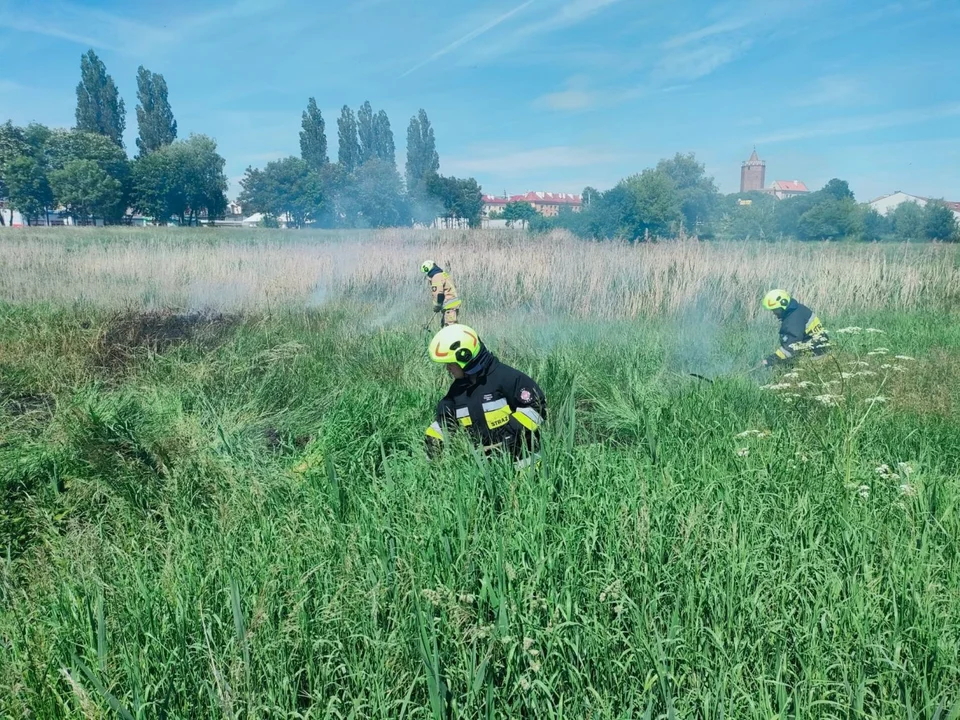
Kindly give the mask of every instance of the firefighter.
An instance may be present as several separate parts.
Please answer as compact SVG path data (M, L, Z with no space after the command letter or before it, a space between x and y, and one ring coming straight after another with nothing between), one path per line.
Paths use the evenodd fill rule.
M539 431L546 416L546 399L540 387L530 377L499 361L483 344L474 330L462 324L454 324L441 329L430 342L429 353L432 360L445 365L454 380L447 393L437 406L435 422L426 430L427 453L431 458L437 454L446 438L463 429L474 443L482 447L487 456L499 451L508 454L520 468L536 457L539 441Z
M431 293L434 313L442 312L441 323L441 328L457 323L461 302L458 296L456 288L449 274L444 271L431 260L427 260L421 266L422 272L426 274Z
M826 353L829 345L829 339L821 322L811 309L800 303L784 289L773 289L765 295L762 302L764 308L773 312L774 316L781 321L779 333L780 347L763 361L763 365L768 366L792 362L798 355L809 352L816 356L820 356Z

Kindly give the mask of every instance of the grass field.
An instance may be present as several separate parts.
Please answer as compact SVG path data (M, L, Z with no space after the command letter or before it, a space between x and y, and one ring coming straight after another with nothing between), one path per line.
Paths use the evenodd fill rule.
M46 230L0 231L0 717L7 718L660 718L960 718L960 248L928 245L669 244L632 246L486 232L330 234L159 230ZM542 467L522 475L456 445L431 465L422 453L422 438L447 375L426 359L425 346L434 328L419 265L428 256L450 269L465 299L464 317L503 359L535 377L547 393L550 411ZM776 322L757 309L762 292L780 284L814 306L832 333L833 354L786 372L748 372L776 343Z

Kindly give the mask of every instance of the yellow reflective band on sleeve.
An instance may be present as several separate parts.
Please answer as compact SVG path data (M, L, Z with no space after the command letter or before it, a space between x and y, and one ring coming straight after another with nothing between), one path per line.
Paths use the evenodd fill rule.
M528 430L532 431L536 431L538 427L538 424L520 410L512 414L512 417Z
M456 408L456 417L460 422L463 427L468 427L472 426L472 419L469 413L469 408L466 407Z
M458 308L461 304L460 298L453 298L455 299L445 301L443 304L443 309L448 310Z
M503 398L481 404L486 423L489 429L494 429L502 426L508 423L511 415L511 411L506 399Z
M783 348L778 348L775 352L776 356L781 359L787 359L792 355Z
M812 336L821 335L824 331L824 329L821 322L817 316L813 316L807 324L805 329L806 333Z
M426 431L426 436L443 441L444 438L442 430L438 422L434 422Z

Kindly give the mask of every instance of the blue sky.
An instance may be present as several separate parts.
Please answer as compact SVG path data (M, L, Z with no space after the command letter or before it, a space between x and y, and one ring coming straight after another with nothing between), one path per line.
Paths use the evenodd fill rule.
M443 173L475 176L490 193L537 191L579 192L587 184L603 189L677 151L694 151L725 192L738 190L740 164L755 146L767 163L767 179L801 179L814 189L833 177L846 178L860 200L896 190L960 201L960 3L955 0L737 0L714 2L691 0L351 0L224 0L208 3L167 0L163 3L110 0L0 0L0 120L72 126L80 54L92 46L105 62L127 103L127 151L135 152L135 73L140 63L166 77L181 136L198 131L216 137L235 191L244 168L297 152L300 115L309 96L315 96L325 116L333 156L336 152L336 118L344 102L355 108L367 99L390 115L401 161L407 121L422 106L434 124Z

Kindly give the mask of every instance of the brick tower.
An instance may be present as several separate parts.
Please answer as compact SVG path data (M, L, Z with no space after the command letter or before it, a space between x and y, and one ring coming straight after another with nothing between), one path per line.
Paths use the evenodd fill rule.
M760 160L755 149L754 149L749 159L742 163L741 172L740 193L763 190L765 183L765 161Z

